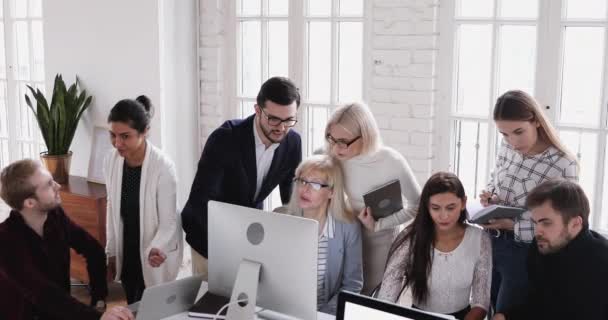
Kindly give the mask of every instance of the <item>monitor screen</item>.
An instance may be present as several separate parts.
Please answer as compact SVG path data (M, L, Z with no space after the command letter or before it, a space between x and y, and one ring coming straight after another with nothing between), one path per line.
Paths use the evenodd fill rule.
M454 317L445 315L426 312L421 310L404 307L385 301L345 291L340 291L338 298L338 305L337 309L336 320L363 320L371 319L394 320L429 320L454 319Z
M353 320L383 319L384 320L415 320L415 319L403 316L396 315L391 313L380 310L357 304L350 302L346 302L344 309L344 319Z

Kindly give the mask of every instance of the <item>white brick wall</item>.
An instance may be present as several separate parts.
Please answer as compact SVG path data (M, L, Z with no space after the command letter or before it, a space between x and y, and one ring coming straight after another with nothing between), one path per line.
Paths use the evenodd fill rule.
M207 138L213 130L221 124L225 119L225 107L223 89L224 75L222 58L226 49L224 46L224 23L225 23L222 0L199 0L199 6L200 10L199 17L199 50L200 84L199 88L200 92L200 117L199 124L200 138L199 151L201 151Z
M436 152L433 147L434 98L435 86L435 57L437 53L437 22L439 0L365 0L372 1L371 24L371 61L366 62L372 64L371 74L364 75L368 80L369 88L365 88L369 93L368 102L376 118L386 144L392 146L403 154L409 162L421 184L427 179L431 172L431 165ZM222 91L225 70L221 60L225 55L224 43L225 39L224 29L225 15L221 0L200 0L200 55L201 77L200 83L201 99L200 128L201 148L210 133L230 114L226 109L225 97Z
M437 51L437 21L438 1L406 0L373 0L373 9L372 13L373 29L371 42L373 63L370 85L369 103L373 113L379 118L389 120L379 122L385 144L395 148L405 156L421 184L427 179L431 172L431 163L436 151L432 148L435 80L434 64Z

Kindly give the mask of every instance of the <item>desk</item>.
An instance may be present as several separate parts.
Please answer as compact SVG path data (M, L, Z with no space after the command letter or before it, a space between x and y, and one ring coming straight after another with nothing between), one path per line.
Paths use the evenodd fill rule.
M188 312L184 312L179 314L169 317L162 319L165 320L191 320L202 319L200 318L188 317ZM318 312L317 315L317 320L335 320L335 316L329 314ZM207 292L208 288L208 282L202 282L201 286L197 295L196 301L205 293ZM271 319L288 319L283 317L272 317ZM261 315L265 315L264 313ZM264 319L266 318L261 318Z
M62 206L68 217L99 241L101 246L105 248L106 236L106 190L104 185L89 182L83 177L70 176L68 184L62 186L60 190L60 195L62 199ZM72 248L71 253L70 273L71 277L79 280L88 284L88 273L86 267L86 262L84 258L76 253Z

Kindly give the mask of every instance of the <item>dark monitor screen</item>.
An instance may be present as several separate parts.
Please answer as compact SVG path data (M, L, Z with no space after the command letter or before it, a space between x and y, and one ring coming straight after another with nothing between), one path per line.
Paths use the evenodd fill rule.
M338 298L338 303L336 316L336 320L365 320L370 319L393 320L432 320L455 319L451 316L439 315L430 314L426 312L401 306L387 302L375 299L365 296L344 291L340 291Z

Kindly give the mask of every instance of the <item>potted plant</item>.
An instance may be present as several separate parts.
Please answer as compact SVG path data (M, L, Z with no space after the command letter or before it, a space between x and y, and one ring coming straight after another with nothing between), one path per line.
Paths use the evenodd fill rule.
M53 91L50 105L40 90L27 85L36 103L35 107L27 93L25 99L27 104L33 112L35 116L48 150L41 153L41 160L57 182L63 184L68 182L69 172L72 153L69 149L73 139L79 121L83 113L89 106L93 96L87 96L86 89L79 93L79 82L77 77L75 82L68 89L63 80L61 74L57 74L54 81Z

